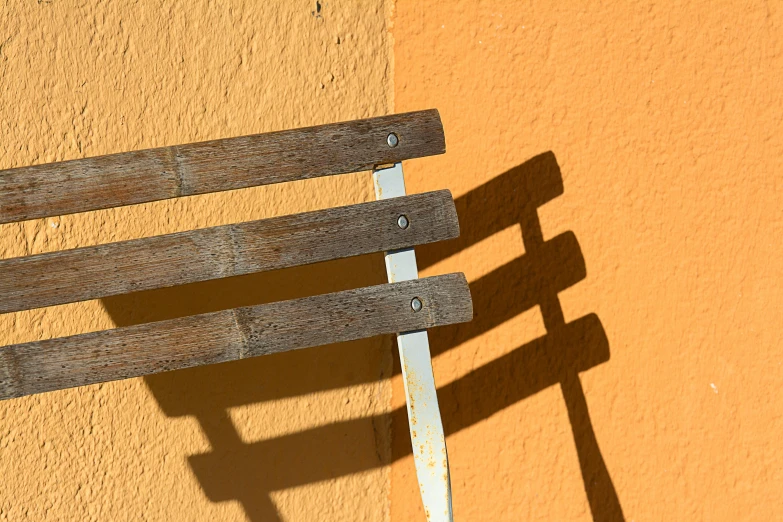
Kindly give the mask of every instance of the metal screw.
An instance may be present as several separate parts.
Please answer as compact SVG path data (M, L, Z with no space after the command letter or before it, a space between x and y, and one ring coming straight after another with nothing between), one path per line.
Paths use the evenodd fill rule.
M422 301L417 297L416 297L412 299L411 304L411 308L412 308L414 312L419 312L423 307Z
M400 229L407 229L409 225L409 221L406 215L400 215L398 218L397 223Z
M394 133L390 133L387 137L387 142L388 146L393 148L397 146L399 142L398 136Z

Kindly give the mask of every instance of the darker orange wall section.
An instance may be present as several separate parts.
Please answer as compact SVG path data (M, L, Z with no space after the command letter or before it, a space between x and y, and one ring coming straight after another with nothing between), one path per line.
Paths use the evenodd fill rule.
M476 314L474 322L432 332L435 374L448 438L456 520L777 520L783 518L783 449L783 403L775 397L783 382L782 315L783 151L781 10L771 5L703 2L673 4L480 2L400 1L394 15L396 112L438 107L446 129L447 155L404 165L411 193L448 187L456 196L463 236L451 244L417 250L425 274L464 270L471 284ZM391 519L395 521L423 520L404 415L394 417ZM395 378L394 407L404 405L401 382Z

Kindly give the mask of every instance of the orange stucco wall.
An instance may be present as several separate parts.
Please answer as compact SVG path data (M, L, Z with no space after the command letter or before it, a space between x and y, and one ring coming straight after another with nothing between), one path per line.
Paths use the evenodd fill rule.
M783 403L778 396L783 380L783 83L783 8L776 2L555 2L398 0L393 18L396 112L436 106L441 111L447 138L447 155L405 165L409 188L416 192L448 186L457 198L463 237L452 245L418 250L428 274L463 269L471 282L477 319L470 325L434 331L435 371L449 444L456 520L783 520ZM403 415L396 417L393 430L392 520L422 520ZM403 405L399 377L395 377L394 407Z
M33 0L0 6L0 169L11 167L433 107L440 109L447 136L447 155L404 164L410 192L450 188L456 197L463 237L416 251L425 274L465 271L471 283L476 317L471 324L432 331L434 365L450 452L456 520L783 520L783 404L775 395L783 383L782 304L783 94L783 9L771 2L605 3L399 0L354 3L210 1L116 3ZM391 339L382 338L0 402L0 520L424 520L411 459L399 368L393 366ZM373 199L368 175L355 175L0 226L0 256L5 258L189 229ZM0 340L6 344L370 284L385 278L380 255L310 267L0 316Z

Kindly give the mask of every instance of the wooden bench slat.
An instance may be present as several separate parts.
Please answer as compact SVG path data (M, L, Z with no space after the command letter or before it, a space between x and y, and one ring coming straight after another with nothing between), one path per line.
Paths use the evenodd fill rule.
M393 333L416 330L472 320L473 311L469 289L463 273L370 287L206 314L0 348L0 400L8 398L184 368ZM418 312L412 311L411 300L417 296L425 306Z
M334 259L403 248L458 237L459 227L453 199L448 189L429 193L255 221L12 259L0 260L0 313L36 308L194 282L290 267ZM400 215L408 216L409 226L403 230L396 224Z
M131 152L0 171L0 223L88 211L179 197L372 169L376 165L396 162L445 152L445 139L438 111L429 110L284 131ZM387 145L388 133L395 133L400 140L396 147Z

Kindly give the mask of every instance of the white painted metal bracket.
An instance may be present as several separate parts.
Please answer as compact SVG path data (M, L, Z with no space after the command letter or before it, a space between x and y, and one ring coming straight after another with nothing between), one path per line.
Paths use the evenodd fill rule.
M453 522L451 489L447 449L437 398L427 332L423 330L397 334L397 341L401 362L415 466L425 512L429 522ZM419 278L414 248L386 252L385 258L389 283ZM402 164L397 162L393 167L373 171L373 178L377 200L406 196ZM401 227L415 226L415 222L408 224L407 218L400 217ZM412 307L419 307L423 304L412 302Z

